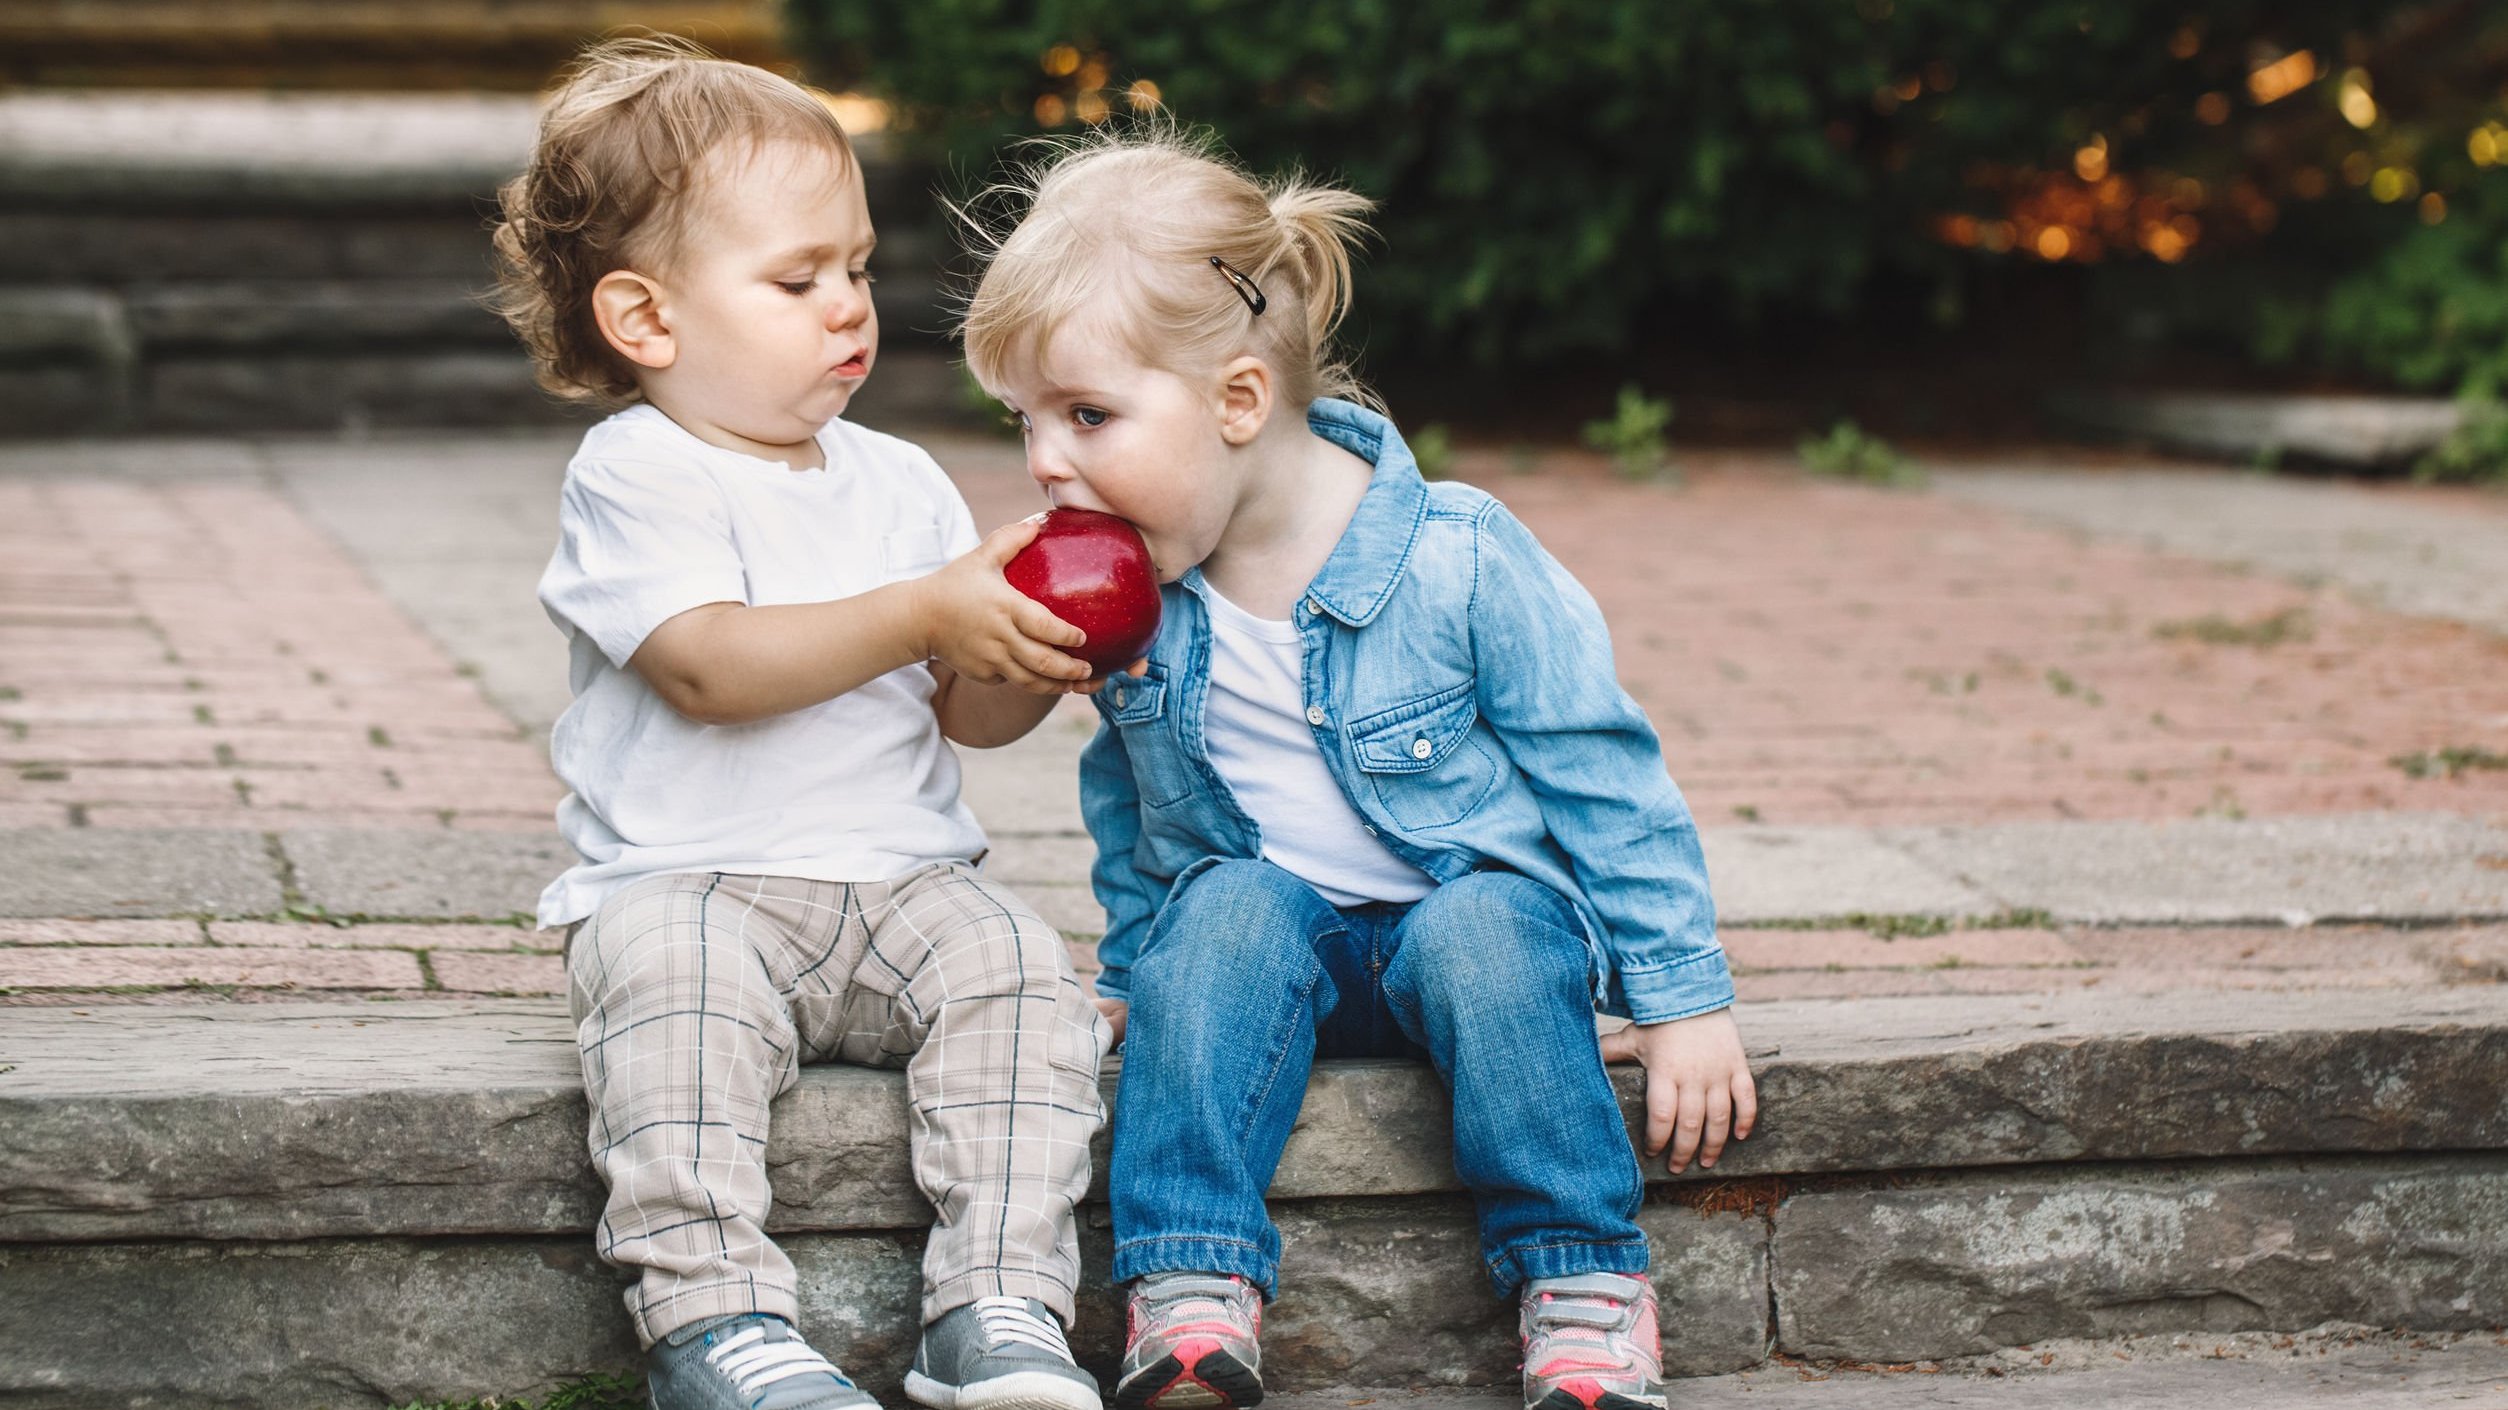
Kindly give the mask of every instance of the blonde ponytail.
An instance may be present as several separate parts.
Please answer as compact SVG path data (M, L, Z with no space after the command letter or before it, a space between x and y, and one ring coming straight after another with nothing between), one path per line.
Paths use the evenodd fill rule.
M1365 393L1344 361L1331 355L1332 337L1346 316L1353 300L1352 258L1354 249L1372 233L1364 218L1375 203L1347 189L1310 183L1301 176L1292 176L1270 194L1267 205L1285 240L1285 258L1301 291L1308 346L1316 351L1316 370L1321 395L1364 398Z

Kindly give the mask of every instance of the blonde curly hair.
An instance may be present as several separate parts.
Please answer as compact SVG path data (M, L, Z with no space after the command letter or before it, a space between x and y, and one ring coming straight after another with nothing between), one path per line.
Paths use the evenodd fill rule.
M1217 153L1212 139L1162 118L1048 143L1046 155L956 209L982 271L964 310L961 329L969 370L989 391L1000 387L1012 359L1037 357L1056 331L1076 318L1092 317L1146 366L1194 376L1247 352L1262 357L1281 379L1281 400L1294 408L1326 395L1376 404L1332 342L1352 298L1352 250L1371 233L1365 219L1374 204L1358 193L1296 175L1261 183Z
M539 385L562 399L612 410L641 400L631 366L606 343L593 319L590 296L601 278L621 268L664 269L689 239L709 164L773 140L823 146L849 171L856 165L850 141L821 98L799 84L754 66L725 60L686 40L657 36L610 39L588 49L565 71L543 114L528 167L499 189L500 219L492 229L498 282L490 301L530 352Z

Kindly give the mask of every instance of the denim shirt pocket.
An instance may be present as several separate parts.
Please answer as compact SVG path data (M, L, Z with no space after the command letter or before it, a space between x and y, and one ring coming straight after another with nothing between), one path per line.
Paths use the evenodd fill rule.
M1151 675L1138 678L1118 676L1108 682L1102 693L1106 717L1120 732L1135 786L1143 801L1153 808L1167 808L1192 795L1191 767L1184 757L1168 712L1168 685L1153 668Z
M1351 730L1353 758L1391 820L1405 830L1448 826L1468 816L1493 792L1500 775L1495 761L1473 731L1477 720L1475 682L1467 681L1356 723Z

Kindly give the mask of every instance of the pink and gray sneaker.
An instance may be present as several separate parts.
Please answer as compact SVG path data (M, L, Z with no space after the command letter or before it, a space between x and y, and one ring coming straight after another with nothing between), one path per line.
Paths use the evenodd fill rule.
M1522 1290L1520 1303L1523 1352L1523 1400L1527 1410L1666 1410L1656 1295L1648 1279L1604 1272L1569 1277L1531 1280Z
M1128 1300L1127 1341L1113 1396L1114 1410L1248 1410L1263 1400L1258 1343L1262 1308L1261 1291L1241 1278L1219 1274L1176 1272L1147 1275L1133 1283Z

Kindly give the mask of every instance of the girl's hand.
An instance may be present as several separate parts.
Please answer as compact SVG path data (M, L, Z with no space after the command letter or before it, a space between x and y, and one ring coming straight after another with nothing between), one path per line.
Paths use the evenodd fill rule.
M971 552L914 582L913 620L927 659L938 659L960 675L982 684L1009 684L1034 694L1064 694L1089 677L1089 665L1057 648L1078 647L1086 635L1006 583L1003 567L1035 538L1040 522L1030 518L999 528Z
M1636 1061L1645 1069L1647 1114L1645 1154L1652 1159L1672 1143L1667 1170L1678 1175L1696 1155L1702 1168L1714 1167L1728 1136L1745 1139L1755 1125L1757 1106L1755 1087L1733 1015L1729 1008L1669 1022L1631 1025L1601 1038L1605 1063Z
M1121 999L1097 997L1094 1002L1099 1011L1108 1019L1113 1035L1110 1045L1110 1051L1121 1046L1125 1032L1128 1014L1128 1002Z
M1136 678L1146 676L1148 667L1147 659L1143 658L1132 663L1120 672L1094 678L1070 686L1071 693L1083 695L1093 695L1104 689L1116 673Z

